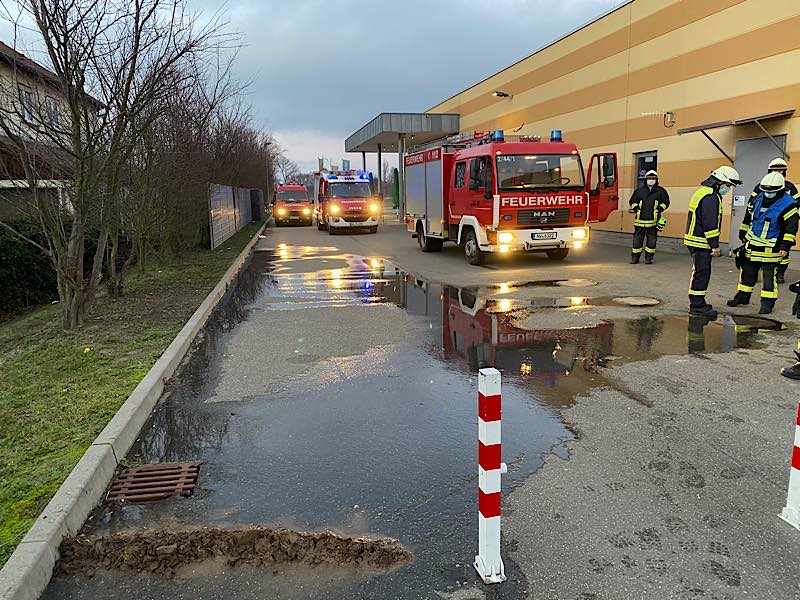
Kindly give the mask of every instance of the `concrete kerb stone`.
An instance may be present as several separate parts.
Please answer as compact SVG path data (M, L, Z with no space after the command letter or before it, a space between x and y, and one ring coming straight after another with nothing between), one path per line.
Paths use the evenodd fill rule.
M66 535L74 535L79 531L89 514L100 501L119 464L134 442L163 391L165 383L171 378L199 332L252 252L267 223L265 222L178 334L89 448L45 508L0 572L0 600L35 600L46 587L51 577L61 542Z

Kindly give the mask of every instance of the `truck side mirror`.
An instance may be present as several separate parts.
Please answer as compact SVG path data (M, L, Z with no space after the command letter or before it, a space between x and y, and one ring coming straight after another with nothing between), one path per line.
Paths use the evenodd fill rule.
M485 190L484 197L487 199L493 199L493 175L491 167L487 166L484 172L485 174L484 188Z

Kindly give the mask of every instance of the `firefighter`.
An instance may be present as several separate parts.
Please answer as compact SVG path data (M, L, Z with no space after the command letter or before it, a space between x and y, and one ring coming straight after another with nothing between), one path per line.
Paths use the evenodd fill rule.
M783 158L775 158L768 166L768 172L778 172L786 178L788 169L788 165ZM781 261L777 269L776 279L777 283L785 283L785 274L790 262L789 256L785 256ZM786 191L797 200L800 207L800 193L795 185L791 181L785 180ZM752 193L751 198L755 198L760 193L759 184L757 184Z
M791 367L782 368L781 373L785 377L797 380L800 380L800 340L798 340L795 352L797 359L796 363ZM789 286L790 291L796 294L794 304L792 310L793 315L800 319L800 280Z
M748 305L760 270L763 278L759 315L772 313L778 295L777 270L782 260L786 258L795 242L798 229L798 207L796 199L786 189L784 177L780 172L773 171L766 174L759 185L760 193L749 201L743 222L740 228L739 237L745 244L737 294L727 304L731 306Z
M631 264L638 264L642 253L645 253L645 264L652 264L656 248L658 231L663 229L665 221L661 214L668 209L670 203L667 191L658 184L658 173L654 170L649 170L645 175L646 184L635 190L629 202L631 209L635 216Z
M711 275L711 258L720 256L719 241L723 210L722 197L735 186L741 184L739 174L733 167L722 166L712 172L696 191L690 200L687 221L687 229L683 240L691 255L693 266L689 291L689 311L692 315L716 318L717 313L705 299Z

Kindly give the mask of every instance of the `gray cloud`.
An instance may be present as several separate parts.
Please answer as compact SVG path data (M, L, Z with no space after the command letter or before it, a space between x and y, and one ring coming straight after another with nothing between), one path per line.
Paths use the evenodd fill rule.
M250 100L262 125L275 131L314 130L347 135L380 111L421 111L515 61L620 2L616 0L453 0L443 2L416 0L397 2L342 0L335 2L316 0L274 1L234 0L222 11L233 27L243 33L246 47L241 50L237 70L243 78L252 79ZM195 0L205 11L214 5L210 0Z

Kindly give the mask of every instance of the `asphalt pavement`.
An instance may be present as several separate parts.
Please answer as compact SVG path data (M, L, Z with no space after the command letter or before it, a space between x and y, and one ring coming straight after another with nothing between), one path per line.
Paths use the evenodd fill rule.
M229 301L223 305L167 392L128 459L143 462L203 460L199 490L192 497L150 504L107 507L98 511L84 531L91 536L139 528L262 525L396 538L415 555L411 563L388 572L371 573L293 566L264 569L204 565L170 580L118 572L54 578L44 598L394 598L679 599L800 598L800 533L777 518L785 500L798 385L777 374L790 360L797 332L785 287L771 321L753 316L756 305L723 312L716 322L697 322L686 315L689 260L683 253L658 253L655 265L629 265L627 247L596 243L558 263L539 255L492 258L485 267L469 267L454 244L439 253L423 254L400 224L385 224L377 234L332 235L309 228L270 228ZM510 581L492 587L480 583L471 566L476 544L476 370L494 365L504 373L503 453L511 469L504 481L503 553ZM721 309L737 284L732 261L716 259L709 300Z

